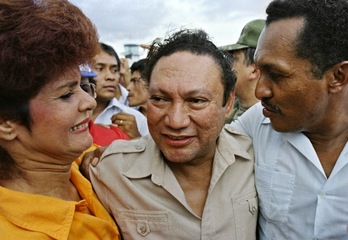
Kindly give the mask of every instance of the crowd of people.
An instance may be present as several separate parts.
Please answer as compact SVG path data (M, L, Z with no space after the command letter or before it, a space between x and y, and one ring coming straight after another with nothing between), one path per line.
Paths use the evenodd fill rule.
M216 46L204 29L182 29L163 39L159 37L149 45L147 57L128 65L127 60L120 58L113 47L100 41L95 27L80 9L67 0L0 0L0 206L0 239L262 239L348 239L348 157L348 67L348 2L344 0L274 0L266 7L267 19L254 19L246 23L237 42L224 46Z

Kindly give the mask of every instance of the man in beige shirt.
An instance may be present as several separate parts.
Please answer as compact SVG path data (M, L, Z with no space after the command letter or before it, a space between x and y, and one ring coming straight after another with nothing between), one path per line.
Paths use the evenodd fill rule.
M98 196L108 211L113 215L125 239L255 239L258 205L254 181L253 164L253 152L250 139L234 131L228 126L224 127L225 116L229 116L233 108L234 88L236 78L230 67L232 62L209 40L208 34L201 30L183 30L173 34L163 42L154 42L149 53L149 59L143 74L149 85L148 120L150 135L137 140L125 141L116 141L107 148L96 167L91 166L90 170L91 180Z

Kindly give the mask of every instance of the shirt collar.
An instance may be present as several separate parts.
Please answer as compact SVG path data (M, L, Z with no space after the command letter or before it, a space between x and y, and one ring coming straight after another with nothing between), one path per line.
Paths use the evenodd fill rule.
M142 138L136 143L136 147L139 152L143 152L137 157L143 160L139 161L135 161L134 165L127 171L123 173L126 177L133 178L144 178L152 175L152 181L159 185L163 185L163 177L165 173L167 166L163 160L162 154L156 144L150 136L150 134ZM246 148L244 144L239 141L248 142L247 145L251 146L251 139L233 130L232 126L226 125L225 126L220 134L217 145L217 149L224 160L228 165L232 164L235 160L235 156L238 156L246 160L252 160L252 157ZM225 144L228 142L230 144ZM234 136L238 136L237 138Z
M1 187L0 188L0 199L1 203L0 208L0 214L6 217L13 224L26 229L37 232L42 232L55 239L67 239L69 234L75 211L75 209L86 209L87 204L85 200L78 202L70 201L66 201L56 198L35 194L31 194L15 191Z
M126 107L125 105L121 103L115 98L111 99L107 107L105 108L108 109L114 107L115 107L121 110L121 111L125 111Z
M120 103L128 106L129 105L128 102L128 98L127 100L128 94L128 90L120 84L119 83L120 92L121 90L121 95L119 99L118 100Z
M235 156L238 156L246 160L252 160L252 157L248 151L251 148L246 148L246 146L251 146L251 139L248 137L238 132L233 129L230 124L226 124L222 130L219 137L217 147L217 149L220 153L223 158L228 164L232 164L235 160Z

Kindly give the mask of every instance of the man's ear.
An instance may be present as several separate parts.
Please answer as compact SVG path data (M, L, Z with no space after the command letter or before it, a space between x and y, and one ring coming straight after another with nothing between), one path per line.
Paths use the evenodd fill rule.
M348 85L348 61L344 61L337 64L331 69L332 71L332 73L329 78L328 83L328 88L330 93L336 93L341 91L344 87Z
M0 139L7 140L12 140L16 138L17 134L15 130L16 123L15 125L13 122L0 119Z
M235 95L235 90L233 90L231 91L226 103L225 107L226 111L225 114L225 118L229 117L232 114L233 110Z
M252 67L252 70L250 76L249 74L249 79L252 80L258 80L260 76L260 68L259 70L256 66L256 64L253 64L249 67Z

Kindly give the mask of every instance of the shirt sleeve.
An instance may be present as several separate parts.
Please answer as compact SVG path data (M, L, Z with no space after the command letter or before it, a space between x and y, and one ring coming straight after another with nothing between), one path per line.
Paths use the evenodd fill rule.
M255 133L255 132L260 125L260 121L261 123L265 118L262 113L262 106L259 102L247 110L245 113L230 124L233 128L234 129L252 138Z

